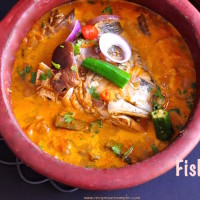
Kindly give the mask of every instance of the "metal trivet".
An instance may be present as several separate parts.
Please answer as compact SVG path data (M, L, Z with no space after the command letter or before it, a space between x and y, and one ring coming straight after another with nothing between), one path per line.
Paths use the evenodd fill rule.
M74 192L79 189L77 188L76 188L64 185L57 182L53 180L43 176L37 173L33 170L27 166L17 158L14 155L10 150L6 144L1 136L0 137L0 164L8 165L12 165L17 167L17 170L22 180L27 183L32 185L36 185L45 183L50 182L53 187L61 192L69 193Z

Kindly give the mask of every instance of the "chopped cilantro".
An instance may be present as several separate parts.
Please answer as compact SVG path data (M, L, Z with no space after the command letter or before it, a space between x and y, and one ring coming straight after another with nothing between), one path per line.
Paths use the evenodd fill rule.
M42 73L39 78L39 80L46 80L47 78L46 74L44 74Z
M99 126L101 129L103 126L102 122L99 118L97 121L96 119L96 122Z
M112 147L113 152L117 155L120 155L121 154L121 150L122 144L116 144L113 146Z
M41 24L42 29L43 28L45 28L45 25L43 21Z
M60 64L58 64L52 61L52 65L57 69L61 69L61 68Z
M74 55L76 55L80 54L80 46L82 45L83 41L83 39L79 39L81 40L78 40L76 44L72 47L74 47Z
M187 102L188 107L191 111L193 107L193 102Z
M179 95L182 95L182 93L180 89L178 89Z
M68 112L63 116L65 120L65 122L69 123L73 121L74 119L73 117L73 113L72 112Z
M31 83L34 84L36 83L36 77L37 73L36 72L32 72L31 77Z
M60 45L60 48L64 48L64 45Z
M24 69L25 74L26 73L29 73L31 71L32 67L33 66L26 66Z
M112 7L108 6L107 7L106 6L102 12L103 13L107 13L112 14L113 13L111 8Z
M38 146L42 149L44 147L41 145Z
M23 80L25 79L26 75L27 74L32 70L32 66L25 66L23 70L18 70L20 69L17 70L19 75L21 76Z
M92 95L92 97L96 99L100 99L100 95L97 93L96 92L96 87L90 87L92 88L87 88L87 92Z
M90 132L99 133L99 128L102 128L103 125L101 120L97 120L95 121L90 123L89 128L89 130Z
M161 99L162 100L164 100L164 96L162 95L161 90L159 86L157 86L157 90L154 94L154 96Z
M181 113L179 109L177 108L172 108L174 109L170 109L169 112L175 112L179 115L181 116Z
M74 65L71 67L71 70L75 72L76 74L78 70L77 69Z
M191 85L191 88L195 90L196 90L196 83L194 81Z
M186 94L187 92L187 90L185 88L183 91L183 94Z
M153 144L152 147L152 149L154 153L158 153L159 152L157 147Z
M52 74L51 70L48 69L46 72L46 76L51 79L53 76L53 72Z
M18 73L22 78L24 81L26 73L25 72L18 69L18 71L17 69Z

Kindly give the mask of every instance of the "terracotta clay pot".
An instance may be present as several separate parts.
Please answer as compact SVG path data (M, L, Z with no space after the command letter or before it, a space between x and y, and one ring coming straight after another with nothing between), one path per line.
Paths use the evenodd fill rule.
M69 185L81 188L106 190L128 188L146 182L164 173L173 167L178 159L184 158L197 144L200 138L200 106L199 102L200 90L200 13L186 0L134 0L133 2L143 5L163 16L173 24L179 31L187 43L193 56L196 68L197 78L197 93L194 108L185 130L168 148L152 157L140 163L122 168L118 169L109 169L105 170L97 169L88 169L68 164L58 160L45 153L29 140L19 126L13 113L12 108L10 94L6 89L10 87L11 81L11 76L16 54L17 51L23 39L34 23L46 12L58 5L68 1L66 0L20 0L17 4L0 24L0 85L1 89L0 94L0 131L3 137L9 146L16 155L29 166L38 172L48 177L63 183Z

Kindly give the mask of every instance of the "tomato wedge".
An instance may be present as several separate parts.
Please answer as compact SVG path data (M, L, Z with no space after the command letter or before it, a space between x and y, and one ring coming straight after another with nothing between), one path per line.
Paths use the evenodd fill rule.
M98 30L92 25L86 25L82 27L82 33L85 39L91 40L95 39L98 35Z

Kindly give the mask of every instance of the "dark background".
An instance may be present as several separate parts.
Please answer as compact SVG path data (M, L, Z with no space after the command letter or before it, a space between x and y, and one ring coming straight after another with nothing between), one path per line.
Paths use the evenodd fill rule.
M14 200L12 199L20 200L29 199L27 200L45 199L52 200L50 199L62 200L66 199L73 200L82 200L85 196L98 197L120 197L124 196L135 197L140 197L140 199L149 200L199 200L200 198L200 177L197 176L193 177L185 177L181 171L180 177L176 177L176 169L174 168L168 172L161 176L149 182L139 186L132 188L123 190L111 191L96 191L78 190L72 193L63 193L56 190L49 182L39 185L31 185L24 182L20 177L15 166L7 166L0 163L0 200ZM2 0L0 2L0 21L18 0L10 0L6 1ZM200 159L200 143L190 154L186 159L188 160L188 164L193 164L197 165L197 160ZM200 5L199 1L191 0L199 9Z

